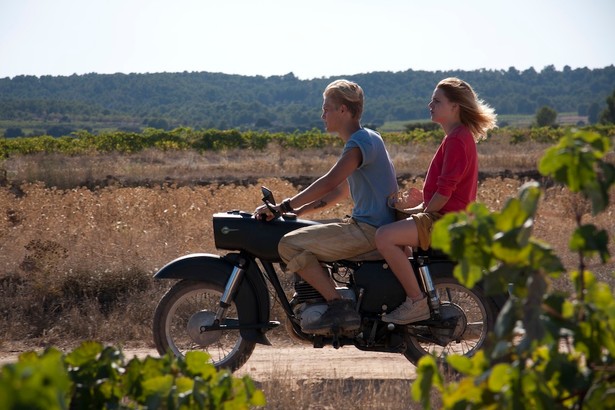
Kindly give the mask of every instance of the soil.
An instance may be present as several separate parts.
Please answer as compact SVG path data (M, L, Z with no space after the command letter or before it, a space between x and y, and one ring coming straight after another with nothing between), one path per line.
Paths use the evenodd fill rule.
M339 349L327 347L317 349L307 345L296 345L276 346L274 342L272 346L257 345L251 357L242 368L234 373L238 376L249 375L254 381L264 381L275 378L299 380L334 379L360 379L383 380L393 379L412 380L416 379L416 368L402 354L381 353L361 351L351 346L345 346ZM157 350L148 348L128 348L123 350L127 361L134 357L143 358L147 356L158 357ZM0 349L0 365L16 361L23 349L18 347Z
M264 346L258 345L252 356L244 366L237 371L238 375L249 374L254 380L261 380L270 377L288 376L293 379L344 379L348 378L363 379L416 379L416 368L401 354L382 353L361 351L351 346L346 346L339 349L328 347L317 349L307 346L295 346L278 348L274 346Z

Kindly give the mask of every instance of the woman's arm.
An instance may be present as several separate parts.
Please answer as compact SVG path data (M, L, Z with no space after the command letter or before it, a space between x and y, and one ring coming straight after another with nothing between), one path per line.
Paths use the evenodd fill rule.
M445 206L448 201L450 197L446 196L443 195L437 192L436 192L431 199L429 203L424 207L423 212L438 212Z

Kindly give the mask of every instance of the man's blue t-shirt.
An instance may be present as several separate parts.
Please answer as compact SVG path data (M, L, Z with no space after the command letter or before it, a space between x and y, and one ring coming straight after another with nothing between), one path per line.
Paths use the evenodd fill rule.
M352 216L355 220L378 227L395 221L394 211L387 204L387 197L398 189L394 167L380 135L373 130L362 128L351 135L350 139L346 142L342 155L348 150L356 147L360 149L362 154L362 164L348 178L351 194L354 204Z

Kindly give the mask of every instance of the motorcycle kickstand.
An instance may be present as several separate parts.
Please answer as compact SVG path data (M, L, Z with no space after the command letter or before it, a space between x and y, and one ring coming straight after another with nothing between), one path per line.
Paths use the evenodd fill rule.
M372 328L370 332L367 341L366 339L366 344L368 347L374 345L377 328L378 324L377 321L374 321Z
M340 329L339 326L335 325L331 328L333 334L332 339L332 346L336 349L340 349L341 345L339 337L340 333Z

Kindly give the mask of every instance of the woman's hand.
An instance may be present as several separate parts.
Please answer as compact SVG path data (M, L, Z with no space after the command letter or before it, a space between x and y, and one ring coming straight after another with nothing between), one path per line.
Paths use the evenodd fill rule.
M424 212L424 208L423 203L420 203L419 205L409 208L404 209L402 212L409 215L417 214L423 212Z

